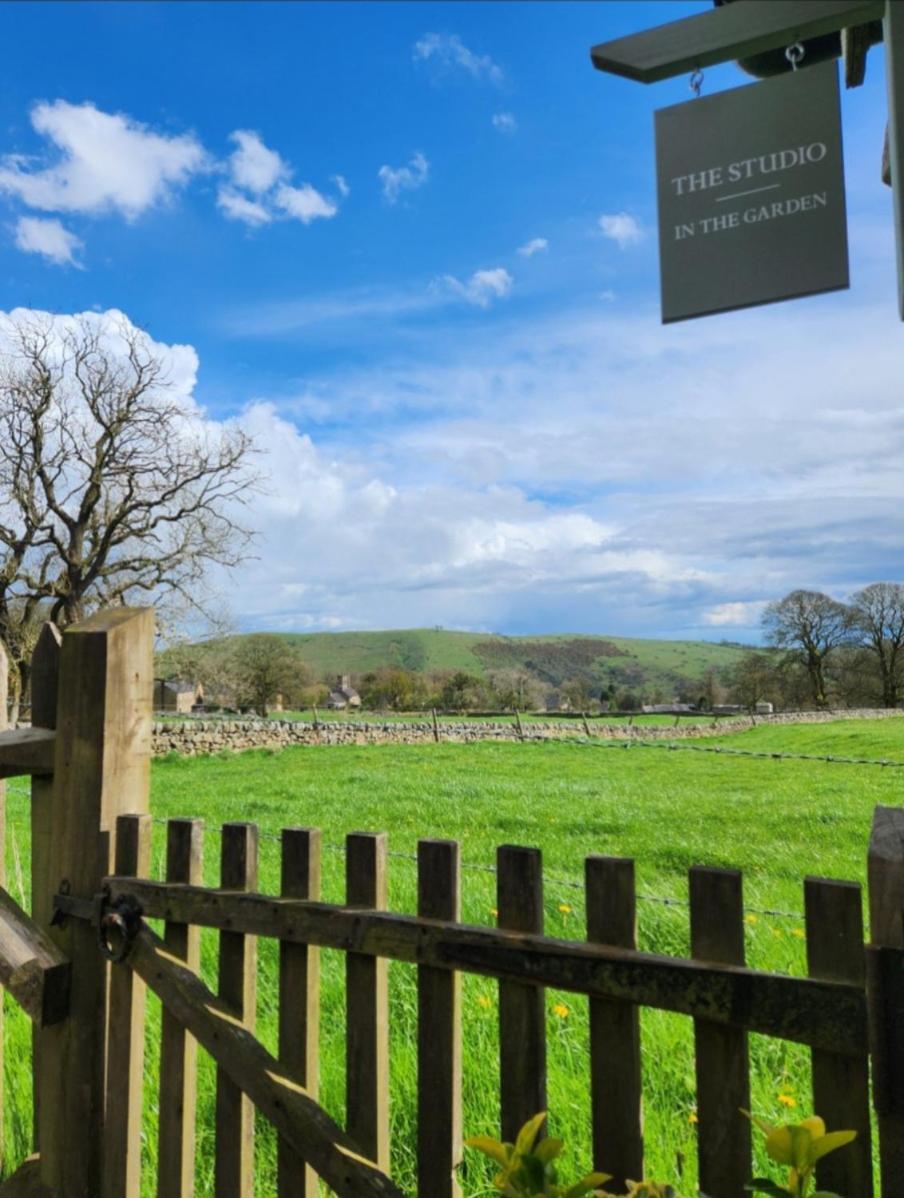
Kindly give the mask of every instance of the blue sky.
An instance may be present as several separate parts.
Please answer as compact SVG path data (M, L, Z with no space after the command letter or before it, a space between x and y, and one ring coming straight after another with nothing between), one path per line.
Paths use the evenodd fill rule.
M852 271L852 291L665 328L659 327L652 111L689 98L686 78L646 87L593 71L590 44L707 8L702 2L362 4L22 3L0 7L0 36L13 47L0 88L0 311L123 312L172 358L173 384L213 422L238 419L257 435L269 484L251 514L260 534L256 559L220 585L243 626L304 629L436 625L516 632L574 631L753 639L763 603L801 584L844 596L863 583L901 576L902 331L896 317L890 194L877 177L886 112L881 47L870 54L866 86L843 95ZM706 71L705 94L748 82L733 65Z

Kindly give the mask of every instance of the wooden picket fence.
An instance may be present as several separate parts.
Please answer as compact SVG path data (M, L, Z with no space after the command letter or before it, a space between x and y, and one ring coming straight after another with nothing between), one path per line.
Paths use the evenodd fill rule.
M691 959L638 952L632 860L590 855L585 861L586 942L544 936L541 854L534 848L500 846L496 861L498 929L461 924L459 848L453 841L424 840L418 846L418 910L415 916L387 912L386 836L356 833L346 838L346 903L320 901L320 832L286 828L281 837L281 895L258 895L258 832L252 824L226 824L221 831L220 887L201 886L201 823L174 819L167 825L166 882L148 880L151 822L148 809L152 613L120 608L58 634L48 626L35 653L32 730L0 733L0 776L32 775L33 892L30 916L0 891L0 981L35 1020L36 1154L0 1187L1 1198L139 1198L145 997L148 987L162 1003L157 1198L190 1198L194 1182L197 1044L217 1062L214 1198L250 1198L253 1190L253 1105L279 1133L277 1198L316 1198L321 1180L341 1198L402 1195L389 1173L388 960L402 961L418 970L417 1191L420 1198L459 1198L462 1118L460 977L469 972L498 980L501 1132L509 1140L526 1118L546 1108L545 986L589 997L588 1069L594 1166L616 1175L610 1189L643 1174L640 1006L682 1013L694 1019L700 1187L711 1198L742 1198L751 1172L750 1131L738 1108L749 1107L748 1033L753 1032L805 1044L812 1055L813 1106L832 1128L856 1128L854 1145L820 1162L819 1184L850 1198L899 1198L904 1191L904 809L877 808L869 852L870 945L865 944L859 886L813 878L805 879L807 978L794 978L746 968L741 875L732 870L696 868L689 875ZM346 1100L342 1127L317 1103L319 952L323 946L346 954ZM279 940L279 1043L274 1057L254 1036L256 944L260 936ZM198 976L201 928L219 932L218 993ZM874 1187L870 1105L877 1112L879 1185ZM145 919L165 921L159 937Z

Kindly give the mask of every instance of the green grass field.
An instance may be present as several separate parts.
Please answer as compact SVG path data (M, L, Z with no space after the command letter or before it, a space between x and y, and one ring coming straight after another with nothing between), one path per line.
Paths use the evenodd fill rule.
M320 826L324 835L324 898L343 899L343 836L354 830L389 831L391 909L413 912L417 883L412 855L419 837L453 837L463 845L463 918L472 924L493 924L495 847L504 842L543 848L547 931L583 938L582 861L589 852L636 857L641 948L684 956L688 951L687 910L656 899L686 900L686 868L697 863L744 869L749 964L796 975L804 972L802 880L807 873L862 882L873 806L900 803L904 769L755 759L637 748L611 749L589 743L323 747L154 762L152 801L154 816L202 816L207 826L205 873L208 884L216 883L221 822L255 820L262 830L261 889L276 893L280 827L292 825ZM681 1182L682 1193L694 1194L694 1076L690 1019L647 1010L642 1017L648 1171ZM548 992L549 1102L553 1132L566 1138L569 1173L589 1165L586 1000ZM465 1133L493 1131L499 1121L495 986L485 979L465 978L463 991ZM413 967L390 967L393 1171L406 1192L414 1193L415 999ZM904 760L904 720L754 729L712 742L753 749ZM752 1037L754 1109L765 1118L781 1118L780 1093L809 1113L807 1052L795 1046ZM321 1096L328 1109L341 1120L344 1102L342 956L323 952ZM26 1153L30 1087L25 1020L10 1013L6 1056L6 1128L12 1163ZM27 890L28 820L23 783L10 784L7 853L9 887L17 898ZM209 1059L202 1062L198 1153L198 1195L212 1194L211 1151L214 1075ZM260 942L258 1033L271 1050L275 1045L276 945ZM151 1195L155 1152L157 1005L150 1001L145 1193ZM259 1122L256 1194L274 1193L274 1144L268 1128ZM486 1173L471 1160L463 1177L467 1198L490 1194ZM215 980L216 938L203 934L204 976ZM156 824L153 869L161 877L165 829Z

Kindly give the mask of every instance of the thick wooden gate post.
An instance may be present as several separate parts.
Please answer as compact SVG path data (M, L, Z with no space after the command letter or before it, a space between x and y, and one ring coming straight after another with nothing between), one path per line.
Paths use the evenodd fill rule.
M881 1198L897 1198L904 1193L904 809L878 806L875 811L868 860L871 943L868 955L871 1046L874 1097L879 1136Z
M88 900L98 892L102 878L112 871L116 815L148 810L153 660L153 610L121 608L99 613L63 632L61 651L48 870L52 886ZM97 929L84 919L70 918L52 933L71 962L70 1017L42 1033L39 1058L40 1100L38 1105L41 1176L56 1198L98 1198L102 1193L102 1151L108 966L98 950Z

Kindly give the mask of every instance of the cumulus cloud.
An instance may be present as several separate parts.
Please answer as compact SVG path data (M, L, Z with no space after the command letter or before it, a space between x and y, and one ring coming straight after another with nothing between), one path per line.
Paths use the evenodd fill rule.
M527 242L518 248L517 252L521 257L530 258L540 252L545 251L548 247L548 241L544 238L537 237L531 239Z
M623 250L642 241L644 237L644 233L639 223L635 217L626 212L621 212L616 214L604 214L599 217L598 223L604 237L613 241Z
M229 137L237 147L227 161L230 182L218 188L217 204L226 216L255 228L279 219L295 219L306 225L317 219L330 219L338 213L338 201L331 200L307 181L298 186L290 184L292 169L279 153L267 146L256 132L236 129ZM341 199L349 194L348 184L340 174L332 177Z
M258 196L269 190L279 181L289 177L289 168L277 152L267 147L256 132L245 130L236 130L229 135L237 147L228 160L229 171L234 184Z
M218 189L217 198L217 205L229 218L241 221L251 226L257 226L269 223L273 218L272 212L258 200L250 198L227 186L222 186Z
M499 86L504 82L504 73L489 55L478 55L465 46L458 34L426 33L414 44L413 55L415 61L431 61L441 70L447 72L461 72L477 80L485 80Z
M56 265L66 265L81 266L74 255L83 248L83 242L78 236L66 229L58 219L50 218L20 217L15 228L15 245L24 252L37 253Z
M305 183L298 187L283 185L276 192L274 202L278 208L288 216L298 220L306 225L319 218L328 219L336 215L338 208L336 204L325 197L309 184Z
M703 623L710 626L725 627L749 627L756 624L759 620L767 601L738 601L721 603L703 612Z
M382 186L384 198L391 204L396 203L402 191L416 190L427 182L429 175L429 162L419 150L413 154L407 165L397 168L393 168L386 164L382 165L377 173Z
M205 166L206 156L200 143L190 134L169 136L157 133L126 115L105 113L90 103L75 105L61 100L38 104L31 109L31 123L36 132L47 138L59 153L56 163L43 167L21 155L7 155L0 165L0 190L15 197L31 208L45 211L90 213L117 212L130 220L164 200Z
M496 113L492 117L492 125L499 131L505 133L514 133L517 129L517 120L511 112L505 111Z
M476 306L487 309L493 300L503 298L509 295L515 281L505 268L498 268L476 270L465 283L450 275L443 276L441 284L448 292Z

